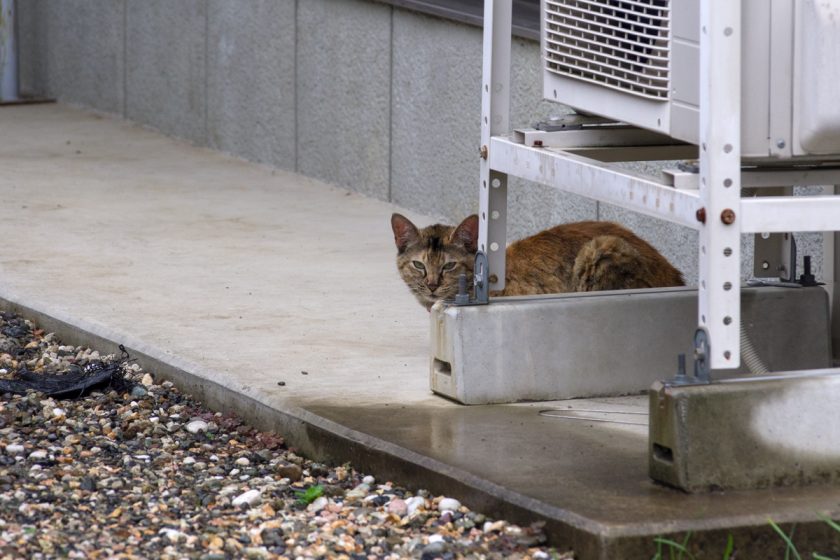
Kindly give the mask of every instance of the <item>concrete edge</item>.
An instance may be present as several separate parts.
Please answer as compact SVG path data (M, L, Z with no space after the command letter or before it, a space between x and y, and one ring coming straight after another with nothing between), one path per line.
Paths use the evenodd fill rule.
M346 427L293 405L281 410L224 383L220 373L183 359L130 336L95 322L74 319L60 312L48 311L22 301L7 290L0 289L0 311L14 312L37 323L48 332L54 332L67 344L95 348L106 354L119 352L119 344L123 344L135 360L159 379L172 381L179 389L214 410L233 413L260 430L281 433L288 445L316 461L338 464L349 462L356 468L385 480L397 480L408 488L425 488L434 493L456 497L472 509L525 526L541 520L551 544L560 550L573 549L579 558L608 558L631 551L646 551L652 546L654 537L691 533L702 534L707 543L724 543L728 535L767 525L767 519L757 514L719 520L718 524L701 521L620 526L609 526L512 491L460 469L383 440ZM815 516L795 516L781 516L775 522L815 526Z
M234 413L259 430L279 432L288 444L313 460L335 464L348 462L361 471L368 472L381 479L394 480L410 488L426 488L435 493L456 497L472 509L525 526L537 521L545 521L545 531L554 545L576 549L600 550L607 526L515 492L463 470L381 439L346 427L293 405L281 409L261 401L258 395L246 394L247 386L238 389L223 381L224 375L157 348L129 335L94 322L77 319L27 303L8 291L0 289L0 311L13 312L34 321L47 332L54 332L66 344L95 348L104 354L118 354L121 343L134 360L158 379L171 381L183 392L195 398L213 410Z

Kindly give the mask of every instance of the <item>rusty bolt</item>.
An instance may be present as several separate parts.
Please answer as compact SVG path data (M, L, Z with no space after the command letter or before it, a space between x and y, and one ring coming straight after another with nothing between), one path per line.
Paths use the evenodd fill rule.
M732 224L735 220L735 214L733 210L727 208L722 211L721 216L721 221L726 225Z
M536 147L542 147L543 145L543 141L541 140L534 140L533 144L535 148Z
M706 221L706 212L705 208L701 208L696 211L696 218L698 222L705 223Z
M486 145L482 145L480 149L480 156L481 158L486 160L488 157L488 148Z
M489 277L489 280L491 284L494 284L498 282L498 278L497 275L493 274L492 273Z

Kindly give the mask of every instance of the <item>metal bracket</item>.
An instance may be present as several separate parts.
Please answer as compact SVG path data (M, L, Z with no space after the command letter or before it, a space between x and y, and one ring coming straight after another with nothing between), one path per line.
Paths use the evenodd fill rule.
M478 304L489 304L489 289L488 272L489 268L487 255L482 251L477 251L475 258L473 282L474 284L475 302Z
M710 366L710 361L709 359L711 355L709 337L706 329L701 327L695 331L694 340L694 377L697 383L711 383Z
M489 303L488 262L487 255L481 251L477 251L475 259L473 278L474 297L472 299L467 289L467 278L465 274L459 275L459 288L454 300L455 306L485 305Z
M678 354L678 369L676 375L666 383L672 386L677 386L707 384L711 382L709 363L710 352L709 346L708 334L704 328L699 328L695 331L694 340L694 371L692 376L687 375L686 368L686 358L685 354Z

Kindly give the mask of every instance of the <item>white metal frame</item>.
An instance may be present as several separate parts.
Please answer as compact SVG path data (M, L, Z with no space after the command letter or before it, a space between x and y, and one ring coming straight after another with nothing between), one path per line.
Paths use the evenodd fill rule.
M740 153L741 45L741 0L701 0L700 81L700 172L696 187L673 176L659 179L638 175L586 156L586 150L529 146L510 137L509 122L512 0L485 0L484 51L482 98L479 248L488 254L491 291L504 289L507 194L507 176L513 175L663 219L699 230L699 326L707 330L712 354L707 358L711 369L733 369L740 365L740 239L741 233L826 231L840 231L840 196L741 198L741 184L785 186L802 183L808 172L788 169L742 170ZM840 169L816 170L811 178L819 178L818 184L840 184ZM826 276L833 285L833 270L826 270Z

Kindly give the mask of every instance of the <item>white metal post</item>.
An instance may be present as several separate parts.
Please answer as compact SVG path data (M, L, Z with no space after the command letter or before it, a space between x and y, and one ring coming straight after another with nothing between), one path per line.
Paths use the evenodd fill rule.
M700 195L703 211L698 217L705 224L700 228L699 289L699 325L708 331L711 355L706 358L711 368L730 369L740 366L740 209L741 71L741 0L701 0L700 16Z
M507 210L507 174L491 171L489 153L491 136L509 132L510 71L511 55L512 0L485 0L484 9L482 97L480 164L480 206L479 249L487 254L489 271L489 290L502 290L505 284L506 218Z

